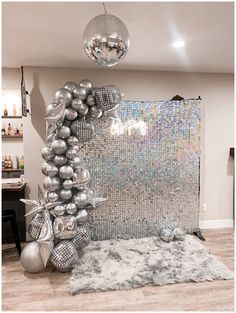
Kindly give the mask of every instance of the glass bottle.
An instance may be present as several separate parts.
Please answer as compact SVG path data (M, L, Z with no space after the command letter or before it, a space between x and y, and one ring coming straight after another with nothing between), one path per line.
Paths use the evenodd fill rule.
M24 156L22 155L19 162L20 166L20 169L24 169Z
M12 128L10 123L9 122L8 127L7 135L10 136L12 135Z
M5 168L9 168L9 161L7 156L5 156Z
M2 128L1 132L2 136L5 136L6 135L6 131L5 128Z
M20 135L23 136L23 124L21 124L19 132Z
M8 116L8 112L6 106L6 105L5 103L4 110L3 116L4 114L4 116Z
M17 154L16 159L16 168L19 169L20 167L19 162L19 158Z
M13 167L13 162L11 158L11 156L9 156L9 168L12 169Z
M16 116L16 107L14 103L13 108L13 116Z
M5 160L3 155L2 160L2 169L6 168L5 167Z

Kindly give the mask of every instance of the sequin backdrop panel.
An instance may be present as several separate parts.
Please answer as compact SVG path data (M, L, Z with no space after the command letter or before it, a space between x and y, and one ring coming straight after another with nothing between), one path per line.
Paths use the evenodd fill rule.
M199 218L200 130L200 102L195 100L181 102L175 101L153 102L136 102L124 101L119 107L119 119L115 121L100 120L96 126L94 139L81 145L81 155L84 160L84 165L90 170L92 177L92 184L91 189L109 198L105 204L93 212L91 221L93 240L100 240L114 238L144 237L158 235L161 226L166 226L175 223L185 228L190 233L198 228Z

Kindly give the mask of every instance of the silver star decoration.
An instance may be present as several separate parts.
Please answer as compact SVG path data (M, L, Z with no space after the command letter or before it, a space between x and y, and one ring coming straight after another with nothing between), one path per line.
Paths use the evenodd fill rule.
M95 194L94 193L94 192L89 190L88 193L88 201L89 207L87 208L91 208L94 209L100 206L108 200L108 198L106 198L100 197Z
M48 113L45 118L46 119L48 123L47 136L48 136L54 132L59 126L61 126L64 120L65 114L65 104L64 102L60 102L50 113Z
M42 190L38 185L38 201L34 200L25 199L21 199L19 200L30 206L33 206L33 208L27 213L24 215L27 216L33 214L35 214L39 212L43 212L45 210L49 210L58 205L62 204L63 202L64 201L52 202L54 203L48 202L48 200L45 195L44 197Z

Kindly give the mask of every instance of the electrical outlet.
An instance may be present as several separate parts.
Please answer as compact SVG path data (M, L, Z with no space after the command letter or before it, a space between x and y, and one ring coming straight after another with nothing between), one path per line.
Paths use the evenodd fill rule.
M207 210L207 204L205 202L202 207L202 212L206 212Z

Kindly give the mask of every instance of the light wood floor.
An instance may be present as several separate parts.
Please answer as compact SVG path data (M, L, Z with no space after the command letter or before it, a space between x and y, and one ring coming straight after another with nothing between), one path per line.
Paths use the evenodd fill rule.
M25 273L22 269L15 249L3 251L3 261L2 278L3 290L2 301L2 311L93 311L189 311L233 311L234 286L233 281L220 281L201 283L189 283L169 285L161 287L145 287L127 291L100 292L96 293L71 296L68 292L68 285L69 273L60 273L53 271L50 267L41 273L37 274L31 274ZM233 230L228 229L224 230L214 230L202 231L207 240L205 244L213 254L217 256L232 270L234 265L234 240Z

